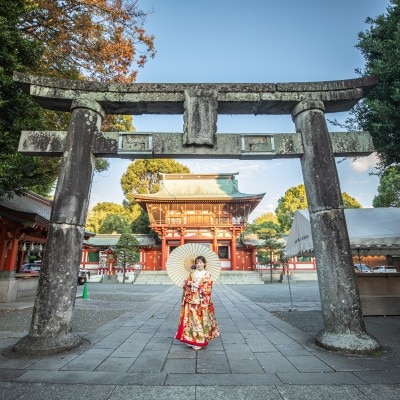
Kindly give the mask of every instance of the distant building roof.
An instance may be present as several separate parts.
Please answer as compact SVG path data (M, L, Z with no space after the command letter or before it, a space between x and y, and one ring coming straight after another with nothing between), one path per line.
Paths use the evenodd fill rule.
M107 248L116 246L118 242L121 235L119 234L96 234L96 236L90 238L84 242L87 245L95 247ZM139 241L140 246L150 246L155 245L156 239L154 235L148 234L134 234L135 238Z
M9 219L25 225L33 224L47 227L49 223L50 219L52 204L51 200L33 192L28 192L23 195L15 195L10 198L5 197L0 199L0 215L1 215Z
M161 174L160 189L157 193L141 195L135 194L134 196L137 201L166 200L236 200L260 200L264 197L265 193L257 194L245 194L238 191L238 183L234 176L239 174L237 173L203 174L181 174L176 173L172 174Z

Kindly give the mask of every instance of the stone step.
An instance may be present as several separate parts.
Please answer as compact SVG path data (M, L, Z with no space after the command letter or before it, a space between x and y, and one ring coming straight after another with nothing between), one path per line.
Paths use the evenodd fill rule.
M134 282L134 284L168 284L172 285L173 283L170 279L167 272L165 271L140 271Z
M260 276L260 274L256 271L222 271L218 281L219 283L228 284L262 284L264 283Z
M262 284L264 283L257 271L222 271L218 280L216 283L229 284ZM134 282L136 284L173 284L168 275L167 271L140 271Z

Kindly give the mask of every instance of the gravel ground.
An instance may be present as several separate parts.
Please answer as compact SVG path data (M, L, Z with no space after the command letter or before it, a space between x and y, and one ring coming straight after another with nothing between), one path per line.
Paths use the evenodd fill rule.
M72 330L76 332L89 332L93 331L116 318L135 307L140 307L140 305L149 300L156 295L171 287L167 285L161 285L103 284L91 283L87 285L89 297L87 300L82 299L83 286L78 287L75 311L72 320ZM33 307L20 310L0 310L0 335L2 331L28 332L31 322Z

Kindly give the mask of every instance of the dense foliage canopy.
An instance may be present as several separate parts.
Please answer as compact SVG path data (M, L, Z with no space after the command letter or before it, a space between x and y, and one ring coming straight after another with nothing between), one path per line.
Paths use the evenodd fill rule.
M373 139L374 146L379 154L382 164L382 169L400 162L400 115L399 111L400 101L400 0L391 0L386 13L375 18L369 18L365 21L371 26L366 31L359 34L359 41L356 47L360 50L365 60L365 67L359 70L360 75L373 75L379 78L379 83L353 111L353 117L348 120L349 125L353 125L357 129L369 131Z
M400 207L400 172L399 167L392 167L387 169L380 179L380 183L378 187L378 194L374 197L373 204L374 207Z
M116 246L115 251L117 258L118 263L123 269L123 284L125 281L126 268L131 265L135 263L139 260L139 243L135 236L128 231L122 233Z
M154 193L159 190L160 174L163 173L190 173L189 168L172 159L151 159L149 160L136 160L129 165L126 172L123 175L121 179L121 184L123 192L128 202L134 202L133 194L145 194Z
M21 130L67 129L70 114L39 109L14 83L12 79L13 71L17 71L62 78L83 79L94 79L104 81L133 82L137 74L137 68L143 66L148 58L155 55L153 36L146 33L142 25L147 14L139 9L135 0L0 0L0 196L23 192L29 189L45 195L49 193L58 175L59 159L23 156L17 153L17 147ZM132 130L132 120L130 116L107 118L103 131L115 127L119 130ZM107 164L104 160L96 164L97 170L107 169Z
M296 210L307 209L308 205L304 183L299 185L288 189L285 193L285 195L278 200L278 205L275 211L281 228L283 232L288 233L292 225L294 214ZM342 192L342 197L344 208L362 208L361 204L355 199L347 194L348 193Z
M97 204L89 211L86 223L86 229L91 232L98 233L114 233L112 232L123 233L124 223L129 227L135 217L127 208L122 205L110 202L103 202Z
M39 193L50 189L55 177L54 172L54 163L48 163L40 157L25 157L16 152L21 130L26 128L37 129L43 128L40 109L32 102L30 98L17 89L12 79L13 71L24 71L28 69L32 70L38 67L43 48L40 44L25 36L18 28L18 23L27 11L25 0L18 0L11 2L3 0L0 3L0 150L0 196L23 192L24 188L36 189Z

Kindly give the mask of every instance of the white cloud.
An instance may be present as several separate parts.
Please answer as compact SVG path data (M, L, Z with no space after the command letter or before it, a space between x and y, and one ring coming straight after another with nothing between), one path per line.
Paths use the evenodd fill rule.
M371 155L363 157L359 157L354 160L350 164L352 170L358 173L362 173L367 171L376 167L379 162L379 158L376 153L372 153Z

